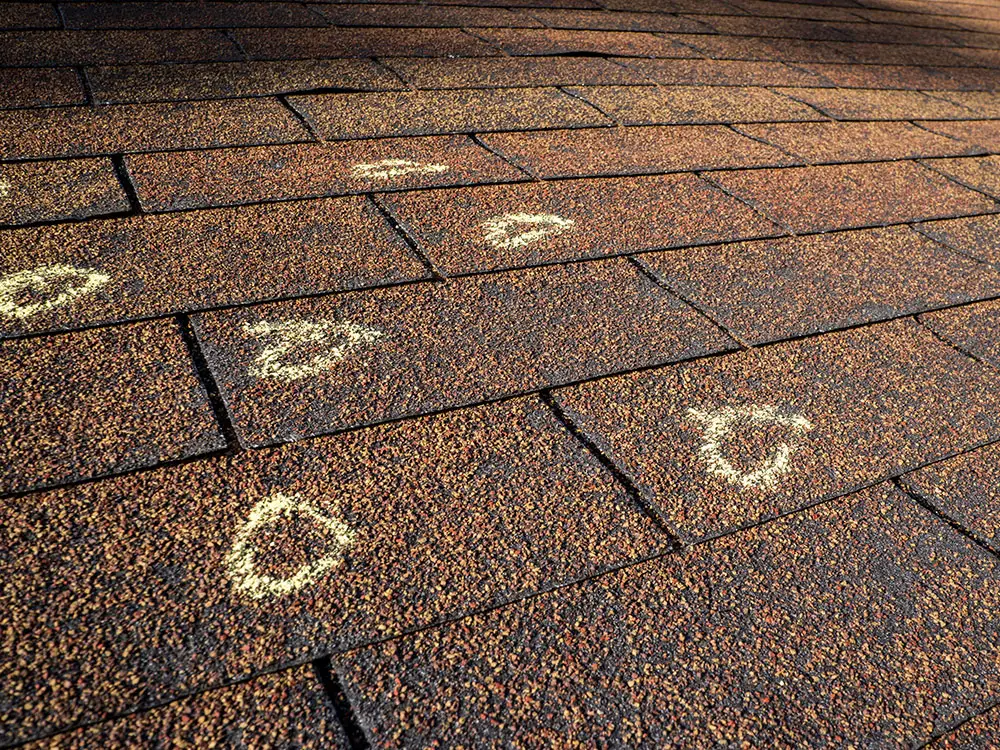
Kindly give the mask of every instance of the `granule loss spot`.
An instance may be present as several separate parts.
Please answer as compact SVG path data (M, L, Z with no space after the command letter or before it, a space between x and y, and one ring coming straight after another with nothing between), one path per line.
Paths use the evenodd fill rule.
M274 494L254 505L247 520L238 531L231 548L224 558L225 568L234 588L239 594L258 601L269 598L285 596L312 583L342 563L344 551L353 544L356 535L345 523L325 513L313 503L297 495ZM268 575L258 570L258 547L254 540L268 535L267 528L282 522L292 523L307 521L315 525L329 541L323 556L298 568L290 575L282 577Z
M551 214L508 213L486 220L481 225L485 233L485 239L496 248L509 250L520 248L537 241L546 236L561 234L573 227L575 221Z
M10 319L23 321L35 315L67 305L80 297L92 293L109 282L112 277L95 269L76 267L64 264L51 264L8 274L0 278L0 316Z
M774 405L744 405L723 407L712 411L704 411L692 408L687 410L686 417L703 425L703 440L698 452L709 473L722 477L731 484L747 489L773 490L777 487L779 477L791 471L791 457L798 448L800 440L813 426L803 415L782 413ZM740 428L776 426L787 430L788 438L776 444L773 453L758 462L754 469L747 471L738 469L726 456L722 443Z
M449 170L449 165L426 163L402 159L384 159L377 162L356 164L352 169L352 176L359 178L389 179L410 174L439 174Z
M291 382L304 378L317 375L331 368L353 350L367 344L371 344L384 335L382 331L349 321L287 321L265 321L243 325L246 333L271 339L254 360L248 371L253 377ZM318 350L304 361L294 361L295 353L303 351Z

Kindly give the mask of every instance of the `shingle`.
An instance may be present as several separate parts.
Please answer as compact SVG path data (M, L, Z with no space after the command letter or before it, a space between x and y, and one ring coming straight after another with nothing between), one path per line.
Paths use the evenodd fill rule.
M1000 550L1000 461L1000 446L992 445L954 458L925 467L902 477L904 487L929 501L934 507L987 543L993 550Z
M477 29L477 35L489 40L511 55L542 55L591 53L605 55L680 58L695 58L704 56L690 47L674 39L656 36L651 33L606 31L506 29Z
M1000 93L985 91L956 91L940 95L986 118L995 118L1000 117ZM935 119L934 115L920 115L926 119Z
M825 163L843 161L883 161L924 157L956 156L979 152L978 148L959 141L935 134L905 122L826 122L822 123L790 123L737 125L736 130L774 145L811 163Z
M998 685L995 663L999 655L994 609L1000 604L996 560L891 488L880 488L690 550L683 557L669 556L499 610L336 657L350 699L374 746L476 745L485 737L500 747L530 737L551 746L694 747L915 746L993 701Z
M339 3L316 4L311 6L320 12L333 26L393 27L488 27L539 28L543 25L527 13L501 8L475 8L421 5L382 4L369 2L361 4Z
M968 109L915 91L818 88L780 88L776 90L797 100L805 102L824 113L838 120L905 120L918 118L949 119L966 119L973 115Z
M668 294L626 260L527 270L339 296L324 300L284 303L198 316L196 323L199 339L244 443L257 446L495 399L624 370L646 367L732 348L734 343L697 313Z
M0 112L0 159L93 155L154 150L282 143L307 140L309 135L293 114L274 99L243 99L215 101L57 108Z
M601 0L606 9L644 12L703 13L731 13L736 12L735 6L722 0Z
M830 27L850 41L887 45L892 44L962 47L963 43L954 36L962 33L949 30L930 29L901 24L858 22L848 22L846 23L830 23Z
M31 68L0 68L0 109L14 108L82 104L86 101L82 84L75 70L62 68L45 69Z
M550 86L584 84L640 84L645 82L640 74L604 59L559 57L529 57L507 58L388 58L381 61L415 87L427 89L486 88L520 86Z
M17 542L18 554L5 562L4 583L18 590L0 612L0 635L18 648L0 651L5 688L0 703L0 741L5 743L163 702L249 675L381 639L595 574L669 548L670 542L539 400L518 400L266 451L195 462L0 503L3 539Z
M919 121L918 125L934 132L984 148L992 152L1000 152L1000 122L987 120L982 121L950 122Z
M1000 70L988 68L956 67L943 68L923 67L911 65L876 65L811 63L809 69L831 81L838 87L869 89L888 89L944 91L967 89L987 89L1000 86Z
M956 184L946 178L913 162L880 163L712 173L709 178L727 191L750 203L773 219L797 231L817 231L882 225L928 219L998 211L997 202Z
M846 36L833 27L818 21L805 19L769 18L740 15L699 15L691 15L710 30L726 35L785 38L804 40L816 40L833 41L846 40Z
M37 2L5 2L0 7L0 29L25 29L58 28L60 24L54 4Z
M744 341L755 344L868 323L1000 294L1000 272L951 251L903 226L891 228L748 242L643 255L639 259L670 288L709 314Z
M350 28L327 28L323 29L238 29L233 32L235 38L253 60L266 60L398 56L499 56L501 51L460 29Z
M4 66L85 65L140 63L223 61L238 60L242 57L236 45L219 30L156 30L150 31L120 30L116 31L53 30L45 31L0 32L0 46L4 51Z
M695 86L661 87L574 87L566 89L590 102L623 124L731 123L736 122L825 120L825 116L805 105L778 95L764 88L743 87Z
M208 99L266 95L325 88L343 88L365 90L397 90L407 88L395 75L369 60L342 60L233 62L227 63L127 66L91 68L87 73L96 103L130 103L169 100Z
M974 356L991 364L1000 366L1000 301L987 301L953 309L929 313L921 316L920 321L942 337Z
M1000 746L1000 706L994 705L991 709L973 717L928 745L931 750L969 750L973 748L980 750L987 750L991 747Z
M0 337L26 332L71 328L107 321L133 319L213 306L364 287L424 277L426 271L374 207L361 198L344 198L213 210L162 216L140 216L0 232L0 288L5 284L14 296L10 313L0 318ZM73 294L60 293L61 285L68 285ZM31 305L21 301L23 294L31 294ZM92 282L95 275L105 279L99 285Z
M324 26L322 18L311 12L304 4L288 2L163 2L72 2L59 4L68 29L117 29L128 28L141 29L231 27L249 26L253 27Z
M980 157L945 159L938 159L927 163L930 167L950 177L963 184L996 197L1000 197L1000 157L994 156L978 156Z
M167 321L77 332L64 336L0 342L0 379L3 383L3 408L0 412L0 445L5 459L0 464L0 493L29 490L78 479L149 466L167 460L197 455L225 446L176 322ZM0 282L0 316L7 317L20 288L7 277Z
M550 28L563 29L695 33L701 33L708 30L705 24L689 18L663 13L638 13L583 10L550 9L548 10L532 10L528 14Z
M334 708L312 666L307 664L272 674L263 675L248 682L188 697L149 711L82 728L26 745L26 750L41 750L48 747L70 750L104 747L169 746L210 747L218 744L222 738L232 739L248 747L277 747L293 742L296 748L322 750L350 747Z
M481 135L483 142L509 159L543 178L576 176L633 175L720 168L790 165L797 162L777 149L737 134L728 127L710 125L706 126L665 126L591 129L575 131L561 130Z
M422 91L391 93L292 96L288 100L306 117L321 136L330 139L458 133L485 130L527 130L542 128L609 125L610 121L593 108L555 88L512 88L450 91Z
M0 165L0 224L12 225L33 222L85 217L128 210L130 205L110 161L106 159L85 159Z
M781 234L780 229L731 197L692 174L667 176L565 181L387 195L382 200L437 266L448 273L488 270L554 262Z
M821 77L807 71L778 62L732 61L726 60L677 60L629 58L622 58L622 63L661 84L683 84L741 86L817 86L828 85Z
M144 210L163 211L209 206L232 205L270 200L356 194L365 192L526 180L526 175L464 136L436 136L263 147L136 155L128 157L126 164Z
M860 17L859 12L860 8L853 3L844 3L848 8L833 7L823 3L796 3L781 1L774 2L767 0L726 0L730 5L752 15L785 18L805 18L824 21L857 21Z
M904 472L908 469L999 438L1000 374L956 351L917 324L906 319L641 373L614 377L555 392L572 419L624 469L683 540L694 541L760 522Z
M932 222L918 225L918 229L932 238L970 256L1000 266L1000 244L995 240L1000 233L1000 215L981 216Z

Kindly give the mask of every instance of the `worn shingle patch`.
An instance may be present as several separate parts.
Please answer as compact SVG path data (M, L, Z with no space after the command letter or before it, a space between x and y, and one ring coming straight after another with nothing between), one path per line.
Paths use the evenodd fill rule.
M752 242L643 255L641 261L653 270L669 287L710 314L745 341L755 343L821 332L1000 294L1000 275L994 269L951 251L905 227L881 229Z
M1000 234L1000 216L991 215L933 222L918 225L918 229L932 238L970 256L989 263L1000 265L1000 246L997 242L997 238Z
M51 161L0 165L0 224L15 224L73 218L79 218L128 210L130 205L109 159L84 159L79 160Z
M530 270L268 306L200 316L195 323L211 366L245 442L258 445L501 397L618 371L638 368L732 348L733 342L623 259Z
M481 135L483 142L513 161L543 178L577 176L632 175L719 168L793 165L797 161L776 148L736 134L729 127L711 126L682 126L607 128L573 131L561 130Z
M57 108L0 112L0 159L87 155L137 151L293 142L311 139L305 129L292 113L274 99L244 99L215 101Z
M809 107L761 88L744 87L694 86L664 87L573 87L568 90L591 102L614 119L624 124L732 123L737 122L823 120L827 118Z
M600 85L637 83L644 83L641 75L604 59L591 58L543 57L523 57L519 58L485 58L479 59L457 58L388 58L381 61L415 87L429 89L474 88L493 88L519 86L548 86L586 84Z
M6 290L7 314L0 313L0 337L26 332L52 330L228 304L363 287L423 277L427 272L372 204L358 197L190 212L171 216L142 216L0 232L0 289Z
M781 123L736 125L735 129L754 138L768 142L813 164L859 161L883 161L924 157L957 156L980 152L979 148L957 140L935 134L907 122L825 122L821 123Z
M758 207L772 218L791 227L795 231L812 231L881 225L926 219L998 211L998 204L991 199L955 184L946 178L913 162L883 163L710 173L710 178L726 190Z
M988 301L972 305L922 315L920 321L944 338L976 357L1000 367L1000 301Z
M60 65L87 65L139 63L223 61L240 60L242 56L234 43L219 30L151 30L147 31L127 30L54 30L46 31L0 32L0 46L4 51L4 64L29 66Z
M4 382L0 427L0 445L5 459L0 463L0 492L21 491L137 468L225 447L176 323L168 321L81 332L55 338L38 338L0 343L0 381ZM0 282L0 316L5 307L7 289Z
M911 321L896 321L675 367L606 379L555 392L570 414L637 482L682 538L692 541L761 521L886 478L902 471L1000 437L1000 374L954 350Z
M996 560L894 490L879 488L688 551L683 557L670 556L499 610L335 658L358 716L375 746L430 746L437 742L515 744L526 736L550 746L695 747L914 746L995 700L998 682L995 664L1000 655L995 609L1000 603Z
M87 73L96 103L134 103L152 101L224 98L275 94L326 88L343 88L378 91L404 89L405 85L393 74L369 60L348 59L343 60L279 61L101 67L89 69Z
M388 637L596 573L668 549L670 543L603 468L538 400L519 400L272 450L194 463L1 502L3 549L18 549L5 563L0 637L18 647L0 652L5 685L0 698L0 741L7 743L156 703L268 669Z
M26 745L27 750L57 749L66 750L106 747L186 745L192 747L211 747L228 740L249 747L291 746L296 748L322 750L349 747L346 736L312 666L307 664L257 678L245 683L200 694L142 713L83 728Z
M134 155L127 158L128 168L144 210L157 211L273 200L416 188L524 180L527 176L465 136L433 136L235 149Z
M542 128L610 125L610 121L593 108L555 88L512 88L475 90L297 96L289 97L289 101L307 117L322 137L329 139L467 132L482 130L524 130Z
M233 32L235 38L253 60L267 60L397 56L494 56L502 53L495 47L460 29L356 28L329 28L325 29L238 29Z
M916 118L951 119L968 119L972 114L968 109L917 91L817 88L779 88L778 91L797 100L805 102L828 115L839 120L904 120Z
M567 181L433 191L385 196L382 200L438 266L447 273L505 268L671 247L782 234L781 229L741 203L692 174L651 177Z

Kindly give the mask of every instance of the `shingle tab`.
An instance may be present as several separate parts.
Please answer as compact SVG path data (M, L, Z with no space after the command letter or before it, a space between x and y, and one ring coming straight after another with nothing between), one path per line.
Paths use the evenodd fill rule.
M267 60L397 56L495 56L501 54L499 50L460 29L352 28L328 28L324 29L236 29L233 36L252 60Z
M530 16L542 22L547 28L560 29L664 32L699 33L709 30L705 24L691 18L663 13L648 13L593 11L587 10L550 9L545 10L539 9L528 12Z
M141 63L224 61L243 59L236 45L219 30L129 30L107 31L79 30L53 30L45 31L0 32L0 46L4 51L4 66L87 65Z
M454 744L516 744L526 736L552 746L682 747L916 746L992 702L999 686L994 663L1000 656L994 610L1000 603L996 560L896 491L880 488L690 550L682 557L669 556L499 610L336 658L360 719L376 746L427 746L441 737L443 725Z
M805 102L822 112L838 120L903 120L919 118L950 119L966 119L973 115L970 110L947 101L916 91L816 88L780 88L776 90L799 101Z
M112 162L106 158L7 164L0 166L0 225L15 225L33 222L85 217L130 210L130 203L117 177Z
M108 154L139 151L278 143L308 140L310 136L292 113L274 99L244 99L215 101L57 108L0 112L0 159Z
M994 156L983 156L971 158L939 159L927 163L931 168L944 174L963 184L996 197L1000 197L1000 157Z
M592 107L554 88L512 88L450 91L423 91L392 93L291 96L288 100L307 117L322 137L330 139L471 132L483 130L524 130L542 128L611 125L609 120Z
M732 348L735 344L690 308L680 303L625 260L528 270L340 296L318 301L293 302L200 316L195 323L209 362L245 443L259 445L494 399L623 370L653 365Z
M737 124L736 130L780 148L812 164L861 161L884 161L925 157L959 156L979 152L979 148L957 140L935 134L909 123L901 122L825 122L819 123Z
M210 747L218 744L221 738L235 738L246 747L268 747L287 746L290 742L302 750L346 749L350 746L332 705L311 664L306 664L272 674L263 675L248 682L188 697L149 711L78 729L26 745L27 750L50 748L64 750L84 750L95 747L157 746L184 745L191 747Z
M102 67L88 69L87 73L95 101L99 104L198 99L211 99L276 94L326 88L341 88L376 91L406 89L405 85L393 74L370 60L347 59L343 60L275 61Z
M708 177L724 189L757 207L773 219L798 231L816 231L881 225L996 211L1000 209L995 201L958 185L940 175L913 162L882 163L839 166L824 166L731 172L713 172Z
M995 239L1000 233L1000 216L996 215L981 216L931 222L917 225L917 229L930 237L951 247L965 254L988 263L1000 265L1000 246Z
M543 178L608 175L633 175L720 168L788 165L797 163L795 159L775 148L735 133L728 127L710 126L665 126L593 129L574 131L560 130L519 133L500 133L481 136L483 142L509 159Z
M768 86L817 86L830 85L820 75L779 62L770 62L710 60L621 58L621 62L658 83L676 85Z
M678 40L685 37L671 38L644 32L589 31L579 30L479 29L477 34L497 45L510 55L543 55L591 53L606 55L692 58L703 57L700 53Z
M691 245L781 234L781 229L741 203L692 174L560 182L472 188L384 196L384 202L437 266L447 273L488 270ZM658 210L663 205L672 207L670 211Z
M799 509L1000 437L1000 373L964 356L912 321L896 321L663 369L602 380L555 392L571 417L631 475L677 533L687 541L703 539Z
M948 122L930 121L922 121L917 124L933 132L948 136L985 149L994 153L1000 152L1000 122L989 120L981 121Z
M672 87L574 87L566 89L590 102L622 124L699 124L774 121L814 121L828 118L805 105L774 93L764 88L746 87L692 86Z
M1000 70L988 68L956 67L941 68L895 65L829 64L809 64L809 69L839 87L848 88L950 91L966 89L987 89L1000 86Z
M343 198L191 212L176 215L144 216L0 232L0 284L10 285L9 314L0 317L0 337L166 314L215 306L362 287L424 277L425 269L372 205L360 198ZM21 302L21 295L29 295L30 303ZM95 285L96 276L105 280ZM66 284L70 292L59 291Z
M0 373L4 407L0 412L0 443L5 459L0 465L0 493L28 490L156 464L163 461L197 455L225 446L176 322L167 321L72 333L66 336L0 342ZM0 281L0 316L7 311L12 293L10 281Z
M746 342L754 344L872 322L1000 294L1000 275L996 270L944 248L907 227L891 228L749 242L644 255L639 259L676 292L704 310Z
M144 210L161 211L286 199L340 195L378 191L526 180L526 175L464 136L432 136L424 137L298 144L280 146L134 155L127 158L128 169Z
M477 8L430 5L386 4L367 2L362 4L342 3L325 3L312 6L334 26L389 27L414 27L418 28L439 27L479 27L540 28L543 24L526 13L502 8Z
M59 3L68 29L120 29L125 28L142 29L232 27L248 26L255 27L316 26L324 25L322 18L313 13L303 4L291 2L208 2L81 2Z
M641 75L605 59L561 57L524 57L518 58L387 58L381 61L415 87L424 89L489 88L520 86L548 86L586 84L597 85L620 84L640 84L645 82Z
M37 68L0 68L0 109L82 104L86 101L82 84L75 70L61 68L43 69Z
M166 701L245 676L388 637L544 590L668 549L671 543L539 400L519 400L267 451L190 463L0 503L5 549L17 544L0 585L14 587L0 615L0 635L18 647L0 652L5 687L0 700L0 741L6 743Z
M60 24L55 5L51 3L33 2L5 2L0 7L0 29L25 29L58 28Z
M1000 301L987 301L976 304L922 315L920 321L944 338L962 349L987 362L1000 366Z

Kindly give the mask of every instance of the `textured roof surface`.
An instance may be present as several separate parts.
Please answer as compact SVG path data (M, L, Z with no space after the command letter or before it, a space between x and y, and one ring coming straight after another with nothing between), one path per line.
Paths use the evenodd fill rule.
M378 2L124 2L0 3L0 748L159 746L226 747L996 747L1000 734L1000 0L382 0Z

